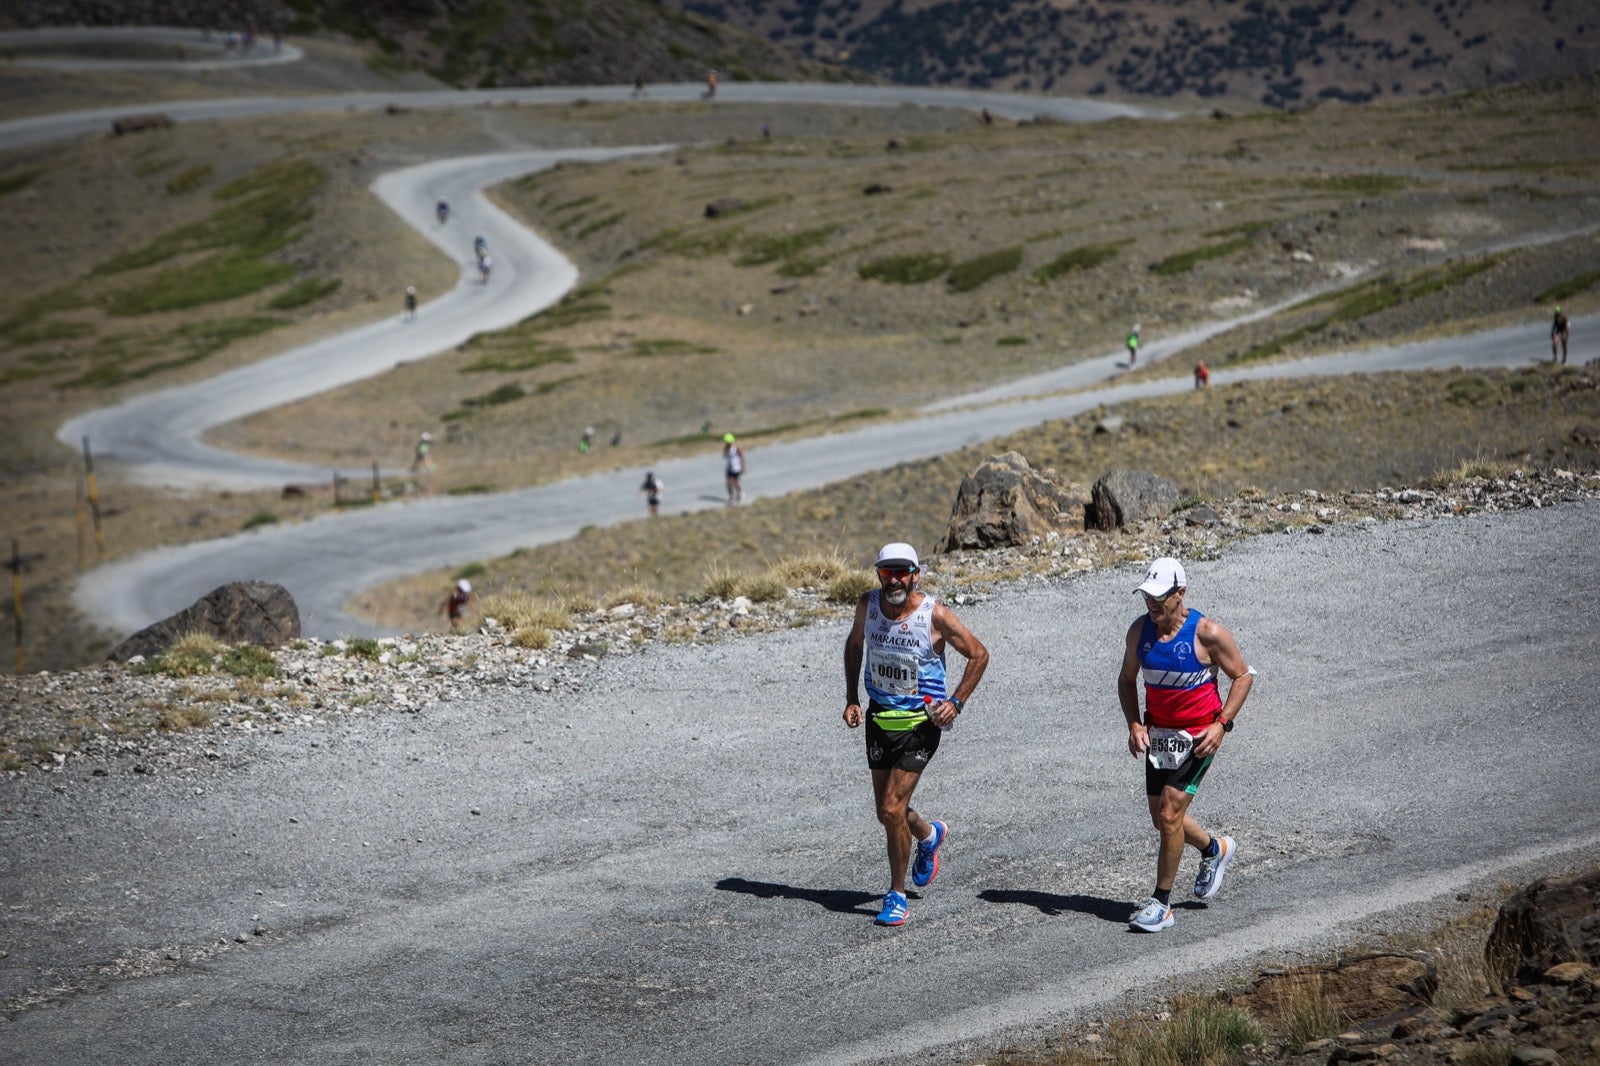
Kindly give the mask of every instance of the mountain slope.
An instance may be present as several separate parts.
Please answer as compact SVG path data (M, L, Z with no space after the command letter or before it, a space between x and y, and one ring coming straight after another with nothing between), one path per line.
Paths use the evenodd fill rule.
M641 76L649 82L702 80L711 68L734 80L871 81L871 77L857 68L805 56L796 49L655 0L286 0L237 0L221 12L215 6L176 0L152 0L136 5L110 5L89 0L63 0L57 3L24 2L0 14L0 26L156 24L279 32L302 36L331 31L374 44L384 53L378 64L418 67L449 84L461 87L504 87L627 83Z
M1087 94L1224 98L1286 107L1329 98L1357 101L1453 92L1551 75L1590 72L1600 67L1600 7L1549 0L1315 0L1293 6L1257 0L786 0L688 0L687 8L795 47L814 58L846 62L892 81Z

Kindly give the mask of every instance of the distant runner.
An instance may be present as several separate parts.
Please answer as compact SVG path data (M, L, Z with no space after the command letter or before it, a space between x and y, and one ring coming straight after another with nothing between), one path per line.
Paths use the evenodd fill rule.
M1563 364L1567 363L1569 330L1569 324L1568 317L1561 306L1557 306L1555 310L1551 333L1552 353L1552 361L1556 360L1558 343L1560 350L1559 362Z
M708 73L707 80L707 85L704 97L708 99L715 97L717 89L718 79L717 71L714 69Z
M441 606L441 613L446 614L449 620L452 631L459 631L462 626L464 613L475 597L469 580L463 579L458 581Z
M745 470L745 458L742 449L737 443L734 434L730 432L724 435L725 482L729 505L742 501L742 475Z
M436 204L436 216L440 225L447 223L450 212L450 206L446 198L440 197Z
M417 306L417 296L415 286L408 286L405 292L404 301L404 317L407 322L411 320L415 317Z
M651 517L658 516L661 497L664 487L663 481L652 471L648 471L638 491L646 495L647 505Z
M1140 338L1140 324L1135 324L1128 336L1126 342L1129 357L1127 365L1131 368L1136 365Z

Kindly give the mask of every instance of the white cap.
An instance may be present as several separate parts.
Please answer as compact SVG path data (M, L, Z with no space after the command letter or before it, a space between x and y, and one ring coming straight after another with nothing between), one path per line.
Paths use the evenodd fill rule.
M920 568L919 560L916 551L909 543L895 542L884 545L877 556L876 565L881 566L899 564L908 565L915 571Z
M457 582L457 587L460 592L470 594L472 591L472 587L470 581L462 579Z
M1142 583L1137 587L1136 592L1156 596L1163 596L1178 588L1186 588L1187 584L1186 573L1181 563L1174 557L1161 557L1152 562Z
M431 441L431 432L424 431L421 435L421 440L426 441Z
M414 286L407 286L406 290L407 294L415 294L416 290Z

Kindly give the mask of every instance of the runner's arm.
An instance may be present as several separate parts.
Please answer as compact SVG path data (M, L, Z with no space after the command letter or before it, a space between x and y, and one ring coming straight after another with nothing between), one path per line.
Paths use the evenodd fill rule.
M865 619L867 607L867 595L863 595L858 601L851 630L847 638L844 650L844 666L846 690L846 706L842 716L845 722L852 730L862 724L863 714L860 702L859 687L863 662Z
M990 656L986 647L942 602L935 604L932 625L935 639L954 649L967 660L960 684L947 698L948 712L941 704L930 716L941 728L950 725L960 712L950 700L955 699L965 703L979 684L988 665Z
M1128 747L1131 754L1137 758L1143 756L1148 749L1148 736L1144 725L1141 721L1137 686L1139 675L1139 663L1137 651L1137 642L1143 619L1142 615L1131 624L1125 639L1125 653L1119 673L1117 686L1120 706L1128 728Z

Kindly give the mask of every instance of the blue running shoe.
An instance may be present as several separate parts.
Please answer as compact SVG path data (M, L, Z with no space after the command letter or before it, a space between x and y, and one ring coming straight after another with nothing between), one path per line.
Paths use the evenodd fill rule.
M884 926L897 926L905 922L908 914L908 904L905 895L890 889L885 895L882 909L875 920L876 924Z
M1194 888L1194 895L1201 899L1211 899L1220 889L1227 866L1234 857L1237 849L1233 838L1226 836L1218 838L1218 854L1213 857L1202 857Z
M1132 931L1152 933L1161 931L1172 926L1174 922L1170 906L1162 903L1152 896L1128 919Z
M918 887L925 887L935 878L939 870L938 850L947 835L947 826L941 821L931 821L934 832L931 841L919 841L916 846L912 869L912 883Z

